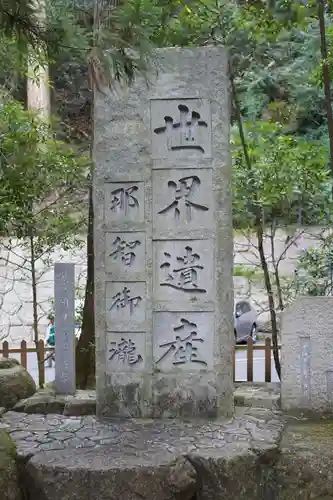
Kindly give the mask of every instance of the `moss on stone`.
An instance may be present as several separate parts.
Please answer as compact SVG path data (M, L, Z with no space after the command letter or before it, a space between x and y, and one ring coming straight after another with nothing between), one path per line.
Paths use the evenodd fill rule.
M327 500L333 498L333 422L329 420L298 422L289 423L284 432L283 438L281 442L281 456L278 466L278 480L279 500L304 499Z
M333 420L324 420L320 422L311 422L301 423L297 424L294 428L297 434L300 438L305 439L318 440L325 439L329 438L333 440Z
M19 477L16 459L16 446L5 430L0 429L0 496L1 500L18 500L20 497Z
M2 429L0 429L0 468L2 463L1 459L4 457L10 457L15 460L16 456L16 446L6 431Z

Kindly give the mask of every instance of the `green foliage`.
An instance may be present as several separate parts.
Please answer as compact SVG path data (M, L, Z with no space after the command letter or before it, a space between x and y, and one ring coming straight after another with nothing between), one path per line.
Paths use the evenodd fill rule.
M329 236L325 237L319 246L314 248L304 249L298 261L295 276L295 287L298 293L298 294L314 296L324 296L333 294L333 248L332 233Z
M87 186L87 172L89 164L86 159L54 137L49 126L35 115L24 110L21 104L13 101L0 105L0 235L5 236L23 238L35 236L37 257L42 255L46 248L52 248L57 244L66 245L76 236L82 226L84 214L81 207Z
M17 42L21 52L26 52L29 45L37 48L46 34L46 30L41 27L36 16L36 10L32 1L30 0L2 0L0 7L0 26L3 33L9 39L14 38Z
M263 277L262 271L258 266L252 265L247 265L236 264L234 267L233 275L236 277L242 277L246 278L250 281L261 281Z
M151 33L151 40L154 45L158 47L171 46L197 46L206 43L210 37L213 29L214 15L212 9L215 4L215 0L206 0L197 2L193 2L184 0L151 0L151 5L149 10L154 13L154 18L149 20L153 29Z
M303 221L310 223L321 221L330 206L330 196L327 188L330 179L330 175L327 165L327 150L320 143L313 141L307 141L302 138L285 134L283 127L279 124L267 121L259 121L244 125L248 150L251 160L251 172L244 162L243 150L238 134L234 132L232 141L234 166L233 167L233 194L234 222L237 227L254 227L256 213L259 211L263 220L267 222L274 220L278 224L282 225L298 223L300 214L300 207L302 207Z

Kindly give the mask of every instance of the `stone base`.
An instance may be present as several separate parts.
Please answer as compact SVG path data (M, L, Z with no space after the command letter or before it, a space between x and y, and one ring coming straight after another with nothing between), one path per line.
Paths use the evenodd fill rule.
M68 418L58 415L31 415L13 412L6 412L0 422L6 426L16 444L20 462L25 464L22 472L26 488L31 498L53 500L140 500L242 500L255 500L266 499L270 478L265 468L273 466L278 456L278 445L284 424L283 418L268 410L247 410L242 408L233 419L210 422L195 422L127 420L100 423L93 416Z
M67 417L60 415L30 415L9 411L0 418L0 426L5 428L15 443L20 474L18 479L14 462L15 448L3 457L11 459L11 468L5 471L11 471L10 480L0 483L0 492L5 492L1 499L17 500L21 497L17 485L19 481L25 499L39 500L159 500L331 500L333 496L333 420L312 421L285 417L279 412L265 409L237 408L234 419L211 422L193 422L128 420L124 421L98 422L93 416L79 417Z
M151 377L145 377L140 374L131 374L130 380L124 383L124 376L116 373L108 376L108 385L104 384L103 377L96 385L97 398L97 415L101 418L177 418L182 419L195 418L218 418L223 417L227 418L233 416L233 384L231 379L229 385L222 375L209 371L203 373L199 372L186 374L182 373L173 374L156 373Z
M40 390L31 397L17 403L13 409L14 411L32 414L38 413L43 414L54 413L69 416L96 415L96 392L93 390L78 390L75 395L71 396L56 395L52 385L49 388ZM248 407L272 409L280 409L280 384L276 383L269 384L265 383L260 384L246 383L241 383L235 386L234 395L235 405ZM173 418L173 412L169 405L169 411L161 414L157 412L157 417ZM2 411L0 407L0 417Z

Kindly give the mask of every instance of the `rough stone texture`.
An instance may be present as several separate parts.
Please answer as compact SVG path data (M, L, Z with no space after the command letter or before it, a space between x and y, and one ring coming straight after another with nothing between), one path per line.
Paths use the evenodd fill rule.
M233 247L231 213L231 167L229 151L229 125L228 64L227 53L223 48L206 47L194 49L163 49L158 51L159 73L150 77L151 87L139 80L128 90L115 96L97 95L95 105L95 144L94 157L96 168L94 179L95 251L96 367L97 411L99 416L144 417L187 417L231 415L233 410L232 354L233 348L233 296L232 277Z
M61 453L41 453L31 459L27 467L27 473L32 478L30 492L35 494L42 490L48 500L74 500L78 499L87 500L94 498L102 500L112 499L127 500L151 499L168 500L192 500L196 489L196 472L192 465L184 458L164 450L159 453L141 453L140 457L135 456L124 459L122 453L110 455L109 447L105 446L103 448L87 450L81 450L79 454L74 450ZM87 465L89 465L89 475L87 475Z
M19 474L16 459L16 449L14 443L6 431L0 428L0 496L1 500L21 500L21 492L19 484Z
M281 370L282 374L281 385L281 401L283 410L312 411L323 413L333 413L333 344L332 340L333 324L333 297L305 297L300 299L283 312L282 319L282 325Z
M32 397L24 399L20 401L13 407L13 411L20 412L24 412L30 414L44 414L53 413L62 414L64 410L66 402L65 401L65 397L60 395L56 396L47 392L40 391L32 396Z
M74 396L68 395L67 396L55 394L51 388L39 391L31 397L20 401L14 406L13 411L31 414L49 414L47 413L59 414L69 416L77 416L92 415L96 414L96 395L95 391L84 391L78 390Z
M51 387L39 391L31 397L20 401L14 406L13 411L29 413L29 414L38 413L44 414L53 413L75 416L96 415L96 392L92 390L78 390L74 396L63 396L55 394L54 389ZM241 383L235 388L234 395L235 405L241 407L241 406L257 408L280 409L280 384L276 383L269 384L265 383L261 384ZM172 409L168 414L172 417Z
M277 409L281 409L281 404L280 383L263 383L261 384L245 383L236 384L234 395L234 401L236 406L246 406L258 408Z
M275 460L285 419L270 410L242 408L233 419L210 422L188 422L153 420L134 420L99 422L93 417L66 417L58 415L31 415L8 412L2 417L1 423L6 426L17 446L17 452L22 462L27 463L24 476L31 498L53 500L140 500L192 500L195 492L199 500L269 500L266 494L270 485L266 477L265 467L270 467Z
M11 408L21 399L29 397L36 392L36 385L31 375L15 360L6 359L0 358L0 407Z
M279 461L275 472L276 477L278 500L329 500L333 498L333 424L332 420L317 422L303 421L303 422L295 420L288 425L285 431L280 445L281 451L281 457Z
M16 366L20 365L19 361L13 358L8 358L0 357L0 370L12 368Z

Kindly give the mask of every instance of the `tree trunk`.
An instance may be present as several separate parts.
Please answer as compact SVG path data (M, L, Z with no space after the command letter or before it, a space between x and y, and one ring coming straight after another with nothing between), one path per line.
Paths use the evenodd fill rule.
M271 224L270 242L271 250L271 255L273 270L277 294L278 302L278 309L282 311L284 308L284 304L279 273L279 263L276 262L275 249L275 242L276 230L277 224L274 218Z
M231 66L230 64L229 69L229 75L231 84L232 94L235 110L235 114L243 151L245 162L249 173L250 189L252 192L250 198L255 200L254 201L252 209L255 216L255 222L260 260L261 265L264 275L265 286L268 298L272 328L273 355L277 374L281 379L281 370L279 356L277 332L277 327L275 307L269 271L264 251L263 240L263 227L262 218L257 205L257 196L255 186L253 185L251 173L252 172L251 163L243 127L240 107L239 104Z
M40 356L40 351L38 348L39 337L38 326L38 306L37 289L36 268L35 264L36 264L35 248L34 243L34 237L32 234L30 237L30 256L32 288L32 296L33 300L32 304L33 308L33 331L34 343L36 348L38 369L39 379L39 387L42 388L42 382L40 379L40 367L44 360Z
M277 294L278 300L278 309L281 311L285 310L284 309L284 304L283 295L282 291L280 278L279 273L279 269L277 265L275 268L274 266L274 275L276 287Z
M83 312L81 335L76 350L76 379L78 388L83 389L94 386L95 378L95 329L94 306L94 245L93 230L94 218L92 185L89 191L89 208L88 223L87 246L87 277L85 297Z
M89 190L89 205L88 222L87 245L87 276L85 296L83 311L81 333L76 350L76 382L77 388L82 389L95 386L95 322L94 299L94 218L93 195L93 161L92 163L90 179L91 183ZM100 22L101 16L100 14L101 4L100 0L94 0L93 46L96 42L97 32L100 28ZM92 130L90 153L92 158L94 141L94 130ZM93 103L91 106L91 123L94 124L93 113ZM94 80L91 85L94 87Z
M35 53L34 49L31 49L29 56L27 86L27 101L28 109L39 111L39 114L47 120L49 120L51 112L48 64L46 60L47 48L43 46L45 59L42 65L38 60L40 56ZM45 0L35 0L34 5L37 17L41 25L45 25L46 16L45 11Z
M50 99L49 82L48 69L47 64L45 67L39 66L36 74L35 78L28 77L27 82L27 101L29 109L38 111L39 115L45 118L45 119L49 119L50 115ZM33 72L32 71L31 67L29 67L29 73Z
M332 178L332 198L333 196L333 119L331 97L330 82L329 67L327 57L327 45L326 41L325 18L325 9L324 0L317 0L319 23L320 30L321 48L323 79L324 88L325 96L325 103L327 119L329 139L330 149L330 166Z
M32 73L33 77L27 77L27 101L28 109L38 112L39 115L47 120L50 120L50 93L48 75L48 66L46 60L46 47L45 50L45 60L44 65L38 64L38 56L31 47L29 59L28 73ZM38 347L38 306L37 299L36 260L33 233L30 237L30 251L31 267L32 285L33 307L33 322L34 342L36 347L37 355L38 373L40 374L40 368L42 363L44 363L44 359L41 359ZM45 24L45 5L44 0L37 0L35 3L36 14L41 24ZM39 379L39 386L42 386L40 378Z
M281 369L279 355L278 342L278 338L277 334L278 332L274 299L271 283L269 271L265 255L263 243L263 228L261 219L257 218L256 223L256 228L258 245L258 249L260 258L261 266L263 270L264 276L265 286L268 298L272 328L273 357L274 357L275 366L279 379L281 379Z
M93 194L92 184L93 174L93 167L91 173L91 186L89 192L89 208L88 223L87 246L87 279L82 323L81 334L76 351L76 379L77 387L81 389L95 386L95 322L94 299L94 221ZM101 0L95 0L94 5L94 30L93 43L96 43L96 33L101 27L101 11L103 7ZM120 0L110 0L108 5L115 7L120 4ZM92 130L92 146L94 142L94 134ZM91 148L91 154L92 156L93 146ZM93 107L91 113L93 115ZM93 116L91 121L93 124Z

